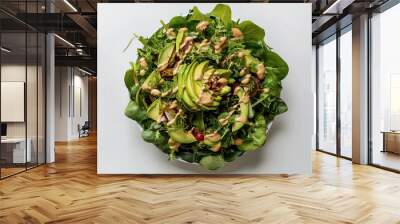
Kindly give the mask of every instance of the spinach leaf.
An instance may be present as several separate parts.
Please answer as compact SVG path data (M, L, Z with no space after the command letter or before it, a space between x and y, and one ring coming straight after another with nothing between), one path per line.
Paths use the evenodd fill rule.
M199 164L209 170L215 170L220 168L223 167L225 162L222 156L220 155L215 155L217 156L209 155L211 156L206 156L201 159L199 163L201 163Z
M263 115L259 114L257 114L255 118L255 124L254 126L249 128L248 133L242 144L237 146L239 150L246 151L253 151L258 149L265 144L266 138L266 128L267 128L265 119Z
M167 138L161 134L161 132L157 130L158 131L155 131L147 129L148 130L143 130L142 134L141 134L143 139L147 142L151 143L160 144L167 144Z
M282 99L278 98L272 102L269 108L269 113L274 116L284 113L284 112L288 111L288 108L286 104Z
M264 64L265 62L267 73L267 77L268 75L268 73L273 72L277 77L280 80L284 79L288 73L289 69L289 68L286 62L276 53L272 51L267 51L267 53L264 59Z
M224 24L227 25L230 23L231 23L231 10L229 6L224 4L217 4L214 9L210 12L210 15L215 17L219 17Z
M134 101L130 101L125 109L125 115L131 119L135 120L140 123L146 119L147 119L147 115L145 110L144 110Z
M263 87L265 88L269 88L269 90L268 95L273 96L279 97L282 89L281 80L280 82L279 76L276 75L274 71L270 71L267 75L263 82Z
M257 41L263 41L265 36L265 30L260 27L252 22L252 21L247 20L245 21L244 21L239 24L239 28L242 32L244 36L244 40L246 41L250 40Z
M127 89L130 90L131 88L135 83L134 78L135 80L135 71L132 69L130 69L125 72L124 81Z
M231 148L229 149L224 150L223 155L225 162L231 162L233 161L238 157L244 154L244 152L242 151L236 150Z
M191 163L196 162L195 160L194 153L188 152L178 152L176 156L179 158L180 158L185 161Z
M264 59L268 51L266 46L264 42L262 41L249 40L243 43L245 47L245 48L251 50L251 54L255 57L259 59Z
M186 21L185 17L180 16L176 16L174 17L169 21L168 26L172 28L178 28L186 26L187 20Z
M135 85L133 85L130 89L130 96L131 100L136 100L136 96L140 88L141 87L137 84Z
M191 16L189 17L189 21L193 20L198 21L210 21L210 18L204 14L195 6L196 7L193 7Z

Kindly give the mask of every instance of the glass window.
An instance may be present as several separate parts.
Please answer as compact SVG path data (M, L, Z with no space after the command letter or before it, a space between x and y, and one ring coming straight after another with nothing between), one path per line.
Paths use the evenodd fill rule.
M318 104L319 108L318 113L318 149L332 153L336 153L336 38L332 36L332 40L319 46L318 51Z
M400 43L400 33L398 30L398 25L400 22L400 5L397 5L379 14L374 15L371 20L372 26L371 30L372 34L372 54L371 95L372 96L371 103L371 119L372 123L371 127L372 141L372 163L393 169L400 170L400 76L400 65L399 61Z
M3 33L1 34L1 83L1 103L0 107L1 115L1 126L2 132L0 148L1 152L1 177L6 177L17 173L26 170L26 163L31 161L31 149L27 143L26 138L26 119L25 115L26 83L27 66L26 65L26 32L15 32Z
M350 29L340 36L340 119L341 123L340 127L341 143L340 151L342 156L352 158L352 37L351 26Z
M44 34L0 12L0 17L7 18L8 23L0 23L0 45L1 49L0 66L1 71L0 80L1 83L0 88L1 92L0 103L1 142L0 147L0 179L26 170L35 167L39 164L45 163L45 61L46 57L45 48L46 39ZM1 2L0 6L12 8L19 13L36 13L41 12L42 7L39 7L39 1L29 2L20 2L16 3L9 2L8 4ZM42 6L45 1L41 1Z

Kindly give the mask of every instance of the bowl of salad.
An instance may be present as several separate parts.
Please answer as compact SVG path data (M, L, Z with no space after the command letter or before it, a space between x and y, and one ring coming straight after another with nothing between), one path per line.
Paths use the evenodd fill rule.
M161 26L150 37L136 36L144 47L137 49L137 60L131 63L124 76L125 85L129 93L129 101L124 113L142 127L141 137L147 142L155 145L172 160L177 160L200 165L209 170L216 170L246 153L262 148L266 142L268 129L276 116L287 111L288 107L280 97L282 87L281 82L289 72L288 64L265 42L265 30L249 20L232 20L230 6L218 3L211 12L203 13L196 7L191 8L186 16L174 16L168 23L161 21Z

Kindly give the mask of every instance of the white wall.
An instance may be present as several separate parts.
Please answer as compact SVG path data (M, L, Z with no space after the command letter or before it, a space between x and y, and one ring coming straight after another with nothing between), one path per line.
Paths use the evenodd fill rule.
M88 78L81 72L78 69L70 67L56 67L55 94L55 141L67 141L79 138L78 128L78 124L83 125L84 122L88 120ZM79 108L80 104L82 108Z
M123 111L129 99L123 80L125 71L129 68L128 62L136 59L136 48L141 47L138 41L134 41L128 51L123 52L133 33L148 36L161 26L159 20L167 21L174 16L183 15L195 5L205 12L210 11L216 4L139 4L98 4L98 146L98 174L165 174L210 173L194 165L168 161L167 156L159 151L156 147L143 141L140 135L141 131L138 125L133 121L124 116ZM311 155L314 124L313 90L311 64L311 4L284 4L246 3L244 4L231 4L233 18L249 19L266 29L266 39L268 44L286 60L290 69L289 74L283 82L283 89L282 96L289 108L288 112L277 117L272 126L265 146L260 150L248 153L214 173L260 174L281 173L292 173L311 174Z

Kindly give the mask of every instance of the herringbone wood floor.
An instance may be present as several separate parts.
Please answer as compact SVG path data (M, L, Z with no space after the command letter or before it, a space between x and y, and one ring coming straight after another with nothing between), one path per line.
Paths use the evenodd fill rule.
M96 139L92 137L79 141L57 145L57 163L40 167L10 178L0 181L0 223L169 223L173 224L182 223L374 223L400 223L400 175L375 168L366 166L353 165L348 161L320 153L314 153L313 175L309 177L299 176L145 176L96 176Z

